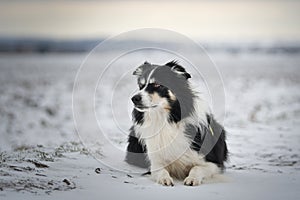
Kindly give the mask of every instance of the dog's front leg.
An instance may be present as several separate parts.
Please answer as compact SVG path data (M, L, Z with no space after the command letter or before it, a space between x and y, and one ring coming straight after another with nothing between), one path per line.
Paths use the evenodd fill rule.
M184 185L195 186L199 185L201 184L203 179L206 178L213 176L213 175L218 173L219 171L218 167L213 163L208 162L202 165L192 167L189 173L188 177L186 177L184 181Z
M161 158L161 151L158 151L161 149L151 149L150 147L155 145L148 144L146 142L148 149L148 156L150 163L151 179L156 182L162 185L167 186L174 186L174 182L172 177L170 176L169 171L164 167L166 167L166 163L164 159ZM149 153L149 152L153 152L154 153Z
M174 186L174 183L173 179L170 175L168 171L164 168L162 169L160 169L156 171L152 171L151 174L152 174L152 178L158 183L165 186Z
M162 185L167 186L174 186L174 182L172 177L170 175L168 171L163 167L159 165L155 164L151 164L151 178L156 182Z

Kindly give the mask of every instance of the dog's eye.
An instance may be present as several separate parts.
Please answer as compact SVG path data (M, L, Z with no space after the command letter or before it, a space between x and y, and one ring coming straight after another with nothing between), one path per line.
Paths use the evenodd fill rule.
M159 88L161 85L157 83L154 83L154 87L157 88Z

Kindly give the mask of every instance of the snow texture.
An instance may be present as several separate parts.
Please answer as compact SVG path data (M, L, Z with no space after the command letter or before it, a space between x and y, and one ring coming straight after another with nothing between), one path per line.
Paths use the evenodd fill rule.
M262 54L248 53L232 54L216 52L210 55L218 67L223 78L226 95L226 116L223 122L228 132L228 143L230 158L226 165L227 169L223 175L225 181L204 184L198 187L184 187L181 181L176 181L174 187L168 188L154 183L146 177L139 174L146 171L123 163L125 153L126 139L130 125L130 111L132 107L128 99L136 88L135 79L128 74L114 86L120 75L116 71L106 78L107 85L103 85L100 91L96 89L96 93L102 98L96 98L96 114L102 125L106 139L99 135L96 130L91 130L83 136L87 147L81 144L74 126L72 110L72 92L75 75L86 54L0 54L0 61L0 176L0 199L82 199L87 197L91 199L188 199L295 199L300 196L299 188L300 184L300 80L300 54ZM121 71L126 68L132 70L147 57L141 54L138 59L129 61L119 66ZM112 85L119 89L113 101L114 117L108 105L102 106L111 99L105 99L112 89ZM120 149L120 154L109 155L109 150L112 146ZM104 68L99 60L93 61L96 68ZM82 87L95 87L90 83L87 75L86 84ZM169 61L167 56L154 63ZM201 78L192 74L193 79ZM83 112L86 105L82 105ZM204 95L208 92L204 89Z

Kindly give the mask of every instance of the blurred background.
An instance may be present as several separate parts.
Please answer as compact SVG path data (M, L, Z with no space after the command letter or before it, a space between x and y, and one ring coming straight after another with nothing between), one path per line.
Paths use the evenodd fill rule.
M141 28L158 28L169 29L183 34L197 41L205 43L270 42L284 42L288 41L294 43L299 40L300 35L299 18L299 12L300 2L296 0L264 0L260 1L226 0L204 0L170 1L166 0L136 1L129 0L125 1L117 0L107 1L103 0L99 1L93 0L84 1L72 0L52 1L42 0L8 1L2 0L0 10L0 23L1 51L38 51L42 52L49 51L80 51L87 50L100 40L129 30Z
M106 38L128 31L141 28L159 28L168 29L186 35L204 47L218 67L223 78L226 95L226 118L224 124L229 131L228 137L231 155L231 167L260 168L282 165L299 170L299 154L300 100L300 0L256 0L252 1L240 0L188 0L184 1L174 0L127 1L115 0L86 1L72 0L2 0L0 4L0 134L0 150L15 149L40 145L55 147L65 142L78 141L72 115L72 91L76 72L89 51ZM116 142L124 145L125 141L115 138ZM142 37L135 40L141 43L145 42ZM100 64L94 63L98 68L105 67ZM138 61L125 63L131 66ZM155 36L154 40L160 40L159 36Z

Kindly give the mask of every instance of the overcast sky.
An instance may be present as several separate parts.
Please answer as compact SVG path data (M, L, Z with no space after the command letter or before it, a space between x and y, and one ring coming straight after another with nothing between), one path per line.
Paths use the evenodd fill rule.
M279 39L300 40L300 1L296 0L287 0L244 1L226 0L222 1L208 0L197 1L193 0L185 1L159 1L155 0L149 1L144 0L140 1L79 1L74 0L54 1L41 0L29 1L0 1L0 36L44 37L67 38L91 38L115 35L122 32L134 29L147 27L164 28L174 30L196 39L215 39L219 40L254 39Z

